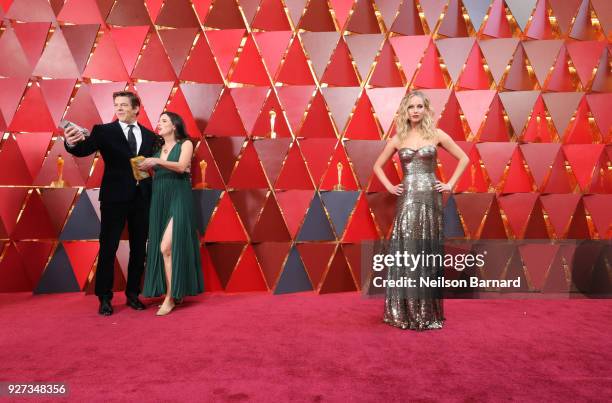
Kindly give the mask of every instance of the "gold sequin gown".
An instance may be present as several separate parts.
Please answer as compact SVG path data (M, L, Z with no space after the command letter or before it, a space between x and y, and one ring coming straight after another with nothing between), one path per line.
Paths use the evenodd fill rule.
M443 254L443 218L442 195L434 187L436 179L435 173L437 149L435 145L427 145L418 149L402 148L398 150L403 176L404 193L398 198L396 215L387 247L387 253L395 255L398 251L401 254ZM413 287L386 287L386 293L384 315L384 322L403 329L421 330L441 328L444 320L442 297L440 287L421 286L420 279L436 279L443 274L443 266L430 260L428 264L417 264L410 268L401 263L387 268L387 280L397 280L403 277L413 281Z

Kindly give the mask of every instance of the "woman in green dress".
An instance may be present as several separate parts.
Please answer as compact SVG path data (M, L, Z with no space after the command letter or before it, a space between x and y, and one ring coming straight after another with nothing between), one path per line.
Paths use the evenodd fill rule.
M157 313L158 316L167 315L184 296L200 294L203 290L203 279L198 235L196 229L190 177L190 169L194 146L186 133L183 119L177 114L170 112L163 112L156 129L163 140L163 144L152 158L145 159L138 167L143 170L153 169L154 173L152 196L149 219L149 232L146 269L143 295L149 297L166 296Z

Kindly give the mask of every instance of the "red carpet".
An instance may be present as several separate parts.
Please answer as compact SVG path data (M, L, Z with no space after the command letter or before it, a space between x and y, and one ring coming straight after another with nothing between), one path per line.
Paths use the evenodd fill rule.
M109 318L97 316L97 298L80 294L36 296L25 294L0 294L2 363L1 380L68 382L71 400L214 401L344 401L467 400L488 401L514 399L522 401L612 400L612 300L446 300L447 323L445 329L420 333L395 329L381 323L382 300L365 300L355 293L324 295L298 294L275 296L264 294L231 295L211 294L191 300L168 317L154 317L155 307L139 313L124 306L122 294L115 297L116 314Z

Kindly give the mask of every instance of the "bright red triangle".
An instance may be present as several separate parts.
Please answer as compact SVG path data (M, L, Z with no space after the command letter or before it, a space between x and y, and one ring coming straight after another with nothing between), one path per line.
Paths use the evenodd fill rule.
M329 138L336 138L335 130L327 109L324 98L321 93L317 91L310 106L305 119L299 131L299 135L308 138L320 137Z
M506 174L502 192L504 193L525 192L531 192L533 187L532 179L525 169L522 155L519 148L516 148L513 154L507 174Z
M577 144L590 144L596 142L597 137L591 128L589 122L589 110L586 97L580 101L573 120L568 127L567 132L563 137L563 142L566 144L570 143Z
M329 165L331 159L337 143L336 139L316 139L305 139L300 141L300 146L309 170L315 183L316 184L320 183L323 175Z
M275 189L298 189L309 190L314 188L309 172L305 164L304 160L296 143L293 143L288 153L274 186Z
M39 82L40 88L45 99L50 113L54 122L59 122L61 119L67 106L73 91L75 83L75 79L59 79L57 80L42 80Z
M358 190L359 188L355 177L343 147L342 143L339 143L332 157L331 161L325 174L324 175L319 187L322 190L332 190L338 183L338 164L342 164L341 183L345 190Z
M548 179L545 183L544 187L543 192L550 193L567 193L572 191L572 186L570 186L569 175L565 167L565 159L562 153L558 153L553 163Z
M205 291L210 292L223 291L223 286L216 271L208 249L205 245L201 245L200 250L201 259L202 263L202 268Z
M201 162L206 161L205 177L204 179L208 187L215 189L224 189L225 187L224 183L216 163L213 157L206 141L200 141L194 153L194 161L192 166L197 168L192 170L192 183L195 185L202 184L202 177Z
M342 237L343 242L353 242L357 243L366 240L372 240L379 239L380 237L370 211L365 194L362 193L350 218L346 226L346 229L343 238Z
M291 138L292 136L289 126L282 108L274 91L272 89L269 94L250 133L255 136L259 136L266 137L270 135L271 127L271 117L270 112L273 111L276 113L274 123L274 131L278 137L287 138Z
M538 96L534 105L531 116L521 137L523 141L526 141L538 143L545 142L547 143L552 142L554 134L554 127L550 125L547 118L546 109L542 96Z
M353 6L354 0L330 0L330 4L334 11L334 14L336 18L337 24L339 29L342 30L348 18L350 13Z
M90 130L94 125L103 123L91 96L88 85L82 84L78 90L77 94L74 97L65 116L65 119L70 121L77 122L81 126L89 129ZM111 102L112 98L107 102Z
M510 135L504 116L504 110L498 94L495 94L479 137L479 141L510 141Z
M243 241L247 241L247 237L233 205L226 191L221 197L216 208L216 210L211 219L206 230L204 237L205 242Z
M239 115L233 99L228 90L224 90L212 114L204 132L206 134L221 136L243 136L247 134Z
M211 49L216 59L221 72L222 76L226 77L233 62L245 32L245 29L225 29L223 30L216 30L206 31L205 35L208 39Z
M446 88L446 82L440 66L438 52L434 44L431 43L422 60L421 65L414 78L412 85L416 88Z
M0 152L0 184L4 185L31 186L33 181L33 177L28 169L26 162L19 149L18 145L12 136L9 135L7 139L3 142Z
M345 41L341 39L337 46L321 79L321 81L333 86L359 86L359 81L352 63L352 59L347 45Z
M179 76L180 80L200 82L203 83L223 83L223 79L205 35L201 34Z
M42 133L16 133L15 135L17 144L23 157L27 166L27 170L33 178L37 177L46 155L49 144L53 134L49 132L44 132ZM20 170L14 168L14 165L13 168L7 171L13 176ZM10 136L6 141L10 140ZM5 147L9 144L5 144Z
M54 226L47 210L44 205L38 191L33 191L27 201L19 219L14 229L10 234L12 239L55 239L59 235L58 231L54 229Z
M568 63L569 58L566 47L564 45L560 51L552 71L545 86L547 90L556 91L575 91L578 81L570 71Z
M172 81L176 80L176 74L161 41L155 32L151 32L148 43L140 57L131 75L132 77L142 79L154 81Z
M262 58L258 51L252 36L249 35L240 55L240 57L235 66L230 81L239 83L265 86L271 83L263 63Z
M259 158L251 140L249 141L244 149L236 167L233 172L228 185L229 188L240 189L253 189L268 188L268 183L263 170L259 161Z
M486 35L499 38L503 37L505 38L513 36L507 19L506 18L506 12L503 0L494 0L493 4L490 9L489 15L482 33Z
M485 70L483 64L484 59L478 47L475 43L468 57L462 73L457 83L461 88L472 89L480 89L485 90L490 88L491 84L491 79L489 75Z
M370 77L369 85L377 87L404 87L404 80L396 65L394 52L389 41L385 41L381 51L375 68Z
M563 151L570 165L580 187L583 192L588 192L588 189L594 174L596 172L595 168L602 155L604 148L604 144L571 144L567 145L563 145Z
M551 24L547 14L547 1L539 1L536 6L535 12L534 12L528 27L525 33L529 38L538 39L553 39L553 32Z
M100 40L83 73L84 78L85 77L115 81L128 81L129 75L126 71L126 65L124 60L116 47L111 33L107 30Z
M201 133L184 96L181 88L178 88L171 99L167 106L166 105L166 110L179 114L183 119L185 124L185 128L189 136L197 139L201 137Z
M32 84L25 94L8 128L9 131L24 132L37 132L54 131L56 127L55 123L52 118L44 100L41 90L37 84ZM34 115L37 119L31 119Z
M444 131L457 141L464 141L466 137L460 115L462 112L456 97L455 92L451 92L447 99L448 99L441 115L437 123L439 128Z
M228 292L240 292L263 291L267 291L268 289L254 251L251 245L247 245L227 284L225 291Z
M345 134L345 138L367 140L371 139L376 140L380 140L380 130L374 118L371 104L365 90L358 101L352 116L351 120L348 125Z
M593 76L593 70L597 65L601 54L605 47L605 43L600 41L572 41L566 43L567 50L572 60L572 62L583 85L585 88L587 86Z
M313 76L307 63L306 58L299 41L298 37L296 36L290 45L284 60L277 74L276 81L286 84L299 85L310 85L314 84Z
M62 244L65 250L78 283L81 289L84 289L89 275L93 268L93 264L97 257L99 248L99 243L95 241L93 242L71 241L69 242L63 242Z

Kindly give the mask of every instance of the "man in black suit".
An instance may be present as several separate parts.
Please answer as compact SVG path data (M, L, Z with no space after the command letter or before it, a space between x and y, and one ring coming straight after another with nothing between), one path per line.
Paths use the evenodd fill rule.
M64 130L66 150L74 156L83 157L99 151L104 161L105 167L99 195L101 215L100 247L96 275L95 292L100 301L99 314L109 316L114 312L111 303L114 272L114 261L123 228L127 221L130 249L126 290L127 305L136 310L142 310L146 307L138 298L145 263L149 205L151 192L151 177L137 182L133 176L130 159L137 155L148 157L152 155L156 134L137 123L137 117L140 107L140 100L134 93L127 91L113 93L114 110L118 120L107 124L95 125L89 136L74 126L70 126Z

